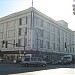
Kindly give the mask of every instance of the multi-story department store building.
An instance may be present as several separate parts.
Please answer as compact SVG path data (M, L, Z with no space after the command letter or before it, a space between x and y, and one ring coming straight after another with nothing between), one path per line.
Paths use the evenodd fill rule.
M75 30L74 32L74 51L75 49Z
M70 54L74 55L74 35L73 31L68 28L68 23L66 23L66 22L62 20L58 21L56 21L49 17L32 7L27 9L26 10L11 14L7 16L0 18L0 51L1 49L0 53L0 57L9 58L14 58L20 56L24 56L24 54L32 54L34 56L38 55L44 57L48 56L46 57L51 60L52 59L56 59L60 57L62 56L60 55Z

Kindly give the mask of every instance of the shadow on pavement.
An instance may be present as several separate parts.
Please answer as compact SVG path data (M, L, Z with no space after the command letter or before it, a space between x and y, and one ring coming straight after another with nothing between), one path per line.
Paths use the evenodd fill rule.
M30 72L44 70L49 70L47 69L51 70L50 69L63 68L75 68L75 65L74 64L68 65L48 65L45 67L37 67L39 66L35 67L37 66L31 67L25 67L18 64L0 64L0 75L5 75L16 74Z

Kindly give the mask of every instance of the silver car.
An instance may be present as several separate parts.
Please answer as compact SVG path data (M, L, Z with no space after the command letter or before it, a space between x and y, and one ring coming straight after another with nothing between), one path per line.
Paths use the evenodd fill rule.
M46 61L43 61L41 57L23 57L22 60L21 64L25 66L33 65L38 66L46 66L47 65Z

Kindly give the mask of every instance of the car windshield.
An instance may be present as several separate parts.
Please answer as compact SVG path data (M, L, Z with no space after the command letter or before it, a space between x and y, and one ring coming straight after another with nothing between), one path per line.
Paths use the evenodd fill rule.
M69 59L71 57L64 57L64 59Z

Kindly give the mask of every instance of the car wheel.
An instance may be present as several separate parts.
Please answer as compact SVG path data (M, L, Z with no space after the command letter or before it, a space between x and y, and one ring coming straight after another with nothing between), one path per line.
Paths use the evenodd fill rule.
M26 63L25 66L26 67L29 65Z

